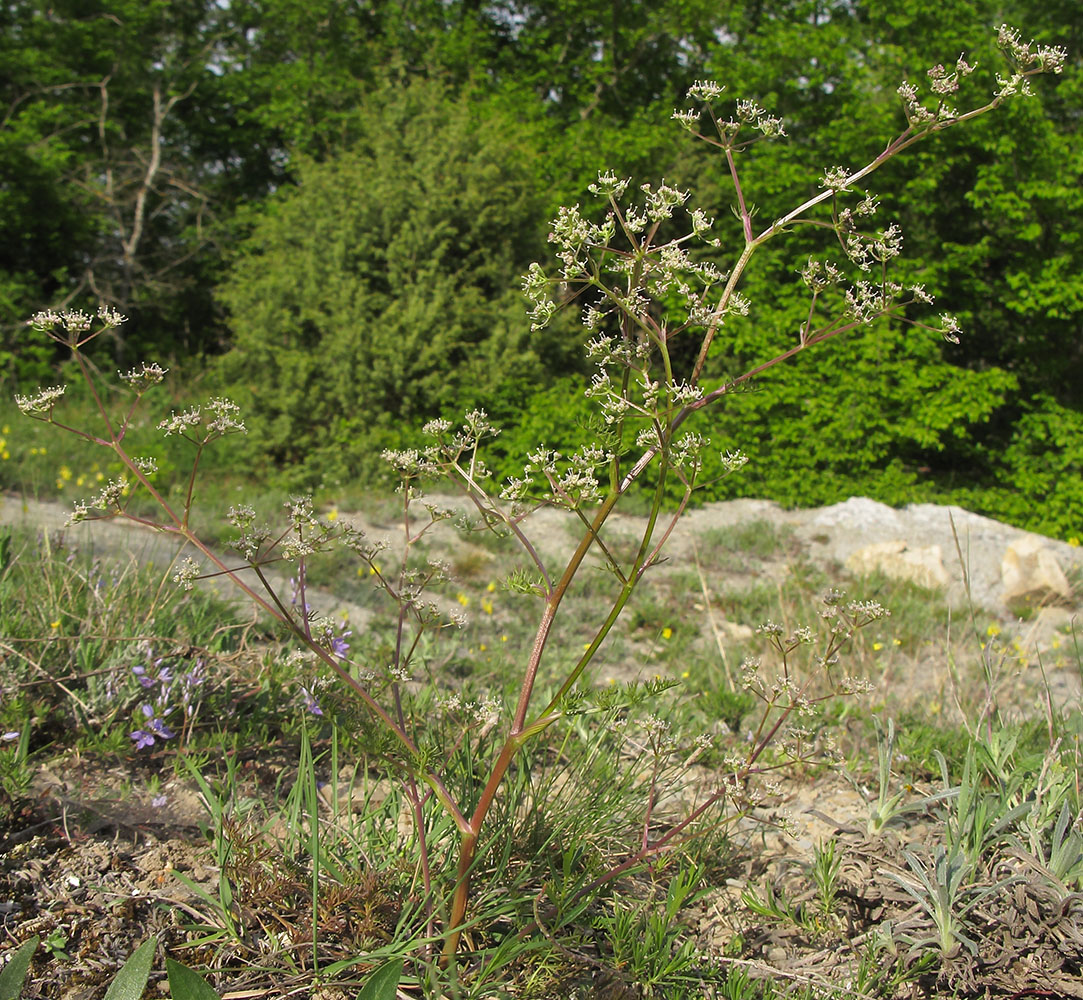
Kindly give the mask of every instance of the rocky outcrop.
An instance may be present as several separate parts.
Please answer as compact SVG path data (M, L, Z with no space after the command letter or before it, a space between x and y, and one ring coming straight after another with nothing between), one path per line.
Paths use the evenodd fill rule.
M893 579L906 580L926 589L935 590L946 588L949 583L949 577L944 565L940 546L913 547L905 540L897 539L864 546L846 559L845 566L851 572L858 575L867 575L878 572Z
M1016 617L1019 603L1029 601L1035 605L1073 601L1067 574L1071 566L1083 571L1083 549L952 506L918 504L898 509L864 498L852 498L844 502L815 510L778 513L792 523L814 559L830 559L858 573L861 566L918 582L921 575L944 589L951 605L963 610L969 602L1007 618ZM940 576L933 550L939 549L944 576Z
M1027 535L1012 542L1005 551L1001 563L1001 572L1003 588L1002 600L1009 606L1024 604L1037 606L1071 602L1072 588L1056 557L1049 547L1039 536Z

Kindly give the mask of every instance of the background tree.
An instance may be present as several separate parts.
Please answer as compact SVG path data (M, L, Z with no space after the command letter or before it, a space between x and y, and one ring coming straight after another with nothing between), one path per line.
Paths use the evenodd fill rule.
M361 136L350 149L320 164L312 160L299 165L297 186L282 190L257 213L249 238L241 245L220 297L229 308L236 341L223 363L225 379L240 386L253 417L252 445L309 481L364 474L366 462L375 465L381 445L398 440L402 428L470 400L479 405L501 385L524 385L565 364L572 345L531 335L517 289L518 276L526 269L545 221L530 165L537 154L525 129L466 98L450 96L439 84L418 81L407 87L376 91L357 109L355 127Z
M0 83L6 114L0 126L0 170L12 181L4 185L0 269L9 290L0 301L4 375L33 377L33 364L13 338L28 312L43 305L104 301L132 315L131 344L113 343L119 360L151 350L172 355L199 355L220 343L225 333L213 308L213 285L220 277L219 227L240 199L263 195L277 174L264 136L239 123L224 83L232 30L219 5L198 0L117 3L5 4Z

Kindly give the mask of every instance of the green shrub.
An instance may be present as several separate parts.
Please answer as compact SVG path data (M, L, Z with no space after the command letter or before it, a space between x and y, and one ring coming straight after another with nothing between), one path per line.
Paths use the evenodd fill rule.
M531 335L514 285L539 248L544 222L530 167L535 154L522 127L463 99L452 99L438 85L418 83L402 90L377 92L359 111L364 139L334 160L302 163L297 186L282 192L256 213L251 234L239 250L221 298L231 311L236 343L224 360L223 375L253 418L251 444L260 455L282 466L294 465L293 478L325 482L370 476L373 456L403 438L402 428L453 407L467 386L474 401L503 384L531 384L541 377L543 355L547 370L560 369L560 336Z

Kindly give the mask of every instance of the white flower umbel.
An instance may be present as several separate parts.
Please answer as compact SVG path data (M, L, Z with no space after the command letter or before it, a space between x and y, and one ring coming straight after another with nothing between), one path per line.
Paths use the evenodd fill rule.
M186 557L182 562L173 577L173 582L181 586L183 590L188 591L192 590L194 586L194 581L198 578L200 571L200 566L190 557Z
M127 373L123 373L118 370L118 377L135 392L140 395L153 386L159 384L164 378L168 371L156 363L143 362L139 368L132 369Z
M164 431L166 437L176 434L182 435L191 428L199 425L201 418L201 409L197 406L188 409L179 414L173 411L170 417L159 422L157 429Z
M39 389L35 395L28 397L16 394L14 398L17 406L24 415L39 417L50 414L58 401L64 394L67 386L55 386Z

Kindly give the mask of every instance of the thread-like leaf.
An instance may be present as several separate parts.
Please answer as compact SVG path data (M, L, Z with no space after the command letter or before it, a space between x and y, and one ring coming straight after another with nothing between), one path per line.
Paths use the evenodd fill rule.
M39 944L39 936L34 936L16 950L7 964L0 972L0 1000L18 1000L28 972L30 961Z
M396 995L403 969L403 959L394 959L381 966L372 973L358 995L357 1000L395 1000Z
M130 956L119 971L105 994L104 1000L141 1000L150 972L154 956L158 943L156 937L151 937L137 948Z
M169 985L173 1000L221 1000L220 995L198 974L172 959L166 959L166 966Z

